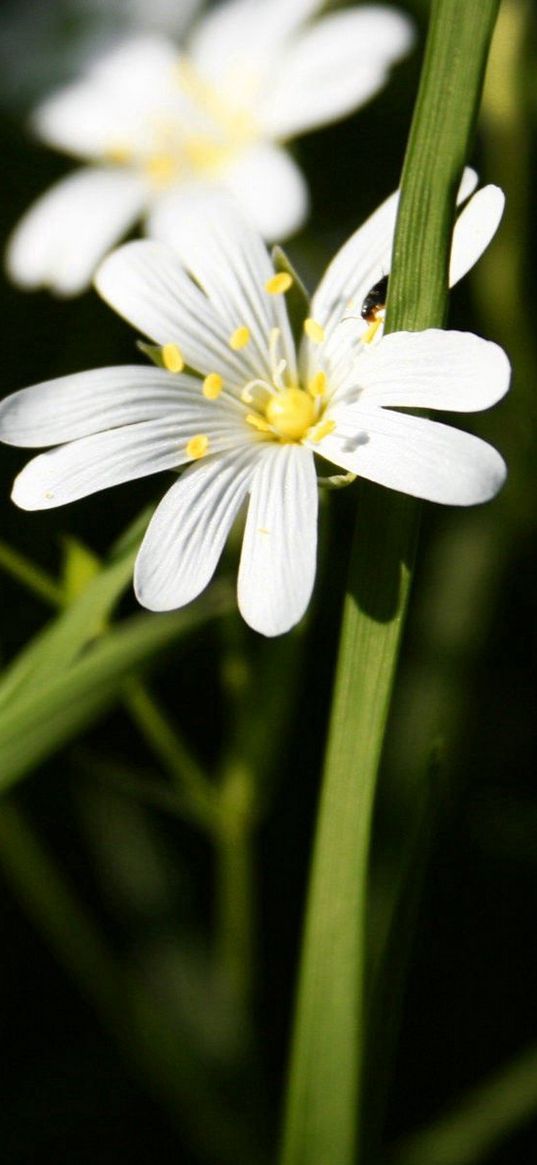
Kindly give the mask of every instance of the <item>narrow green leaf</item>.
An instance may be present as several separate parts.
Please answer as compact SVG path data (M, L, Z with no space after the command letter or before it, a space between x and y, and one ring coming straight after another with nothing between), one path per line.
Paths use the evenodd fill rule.
M127 529L118 544L112 548L109 560L96 574L97 560L91 552L77 544L76 581L71 566L71 577L67 581L67 589L71 589L73 600L64 612L55 618L39 635L34 638L5 671L0 680L0 711L24 687L49 681L51 675L68 667L88 643L100 634L115 604L131 578L139 542L149 519L149 511L145 510ZM58 589L57 604L62 605L69 599L65 586ZM72 556L75 543L71 542L70 551ZM84 554L84 562L82 566L82 550ZM79 592L76 598L75 589Z
M132 550L102 570L71 605L51 622L16 658L3 675L0 684L0 711L25 689L47 685L56 676L64 672L78 655L84 646L101 633L104 622L118 598L130 581L136 552Z
M97 555L76 538L67 536L63 541L64 556L63 569L63 583L65 595L65 603L68 605L81 594L100 571L101 564Z
M488 1079L469 1091L459 1104L439 1118L437 1122L409 1137L398 1146L389 1160L389 1165L477 1165L490 1159L490 1155L510 1135L533 1118L537 1112L537 1049L533 1047Z
M3 710L0 720L0 789L7 789L43 758L59 748L104 712L121 695L121 684L173 641L195 629L206 621L230 609L233 599L230 590L223 584L215 587L192 608L162 615L140 615L125 621L87 651L79 661L67 670L50 673L46 684L33 685L25 690Z
M63 592L60 586L39 566L15 549L4 542L0 540L0 569L4 570L14 578L21 582L47 603L53 606L61 605L63 601Z
M352 555L307 910L290 1071L282 1163L292 1165L355 1165L361 1158L359 1146L360 1104L364 1067L367 878L372 815L379 762L409 589L419 510L414 500L361 482L357 523ZM416 329L442 325L446 310L448 253L455 194L472 135L486 61L499 0L433 0L429 33L419 91L403 174L387 319L387 329Z

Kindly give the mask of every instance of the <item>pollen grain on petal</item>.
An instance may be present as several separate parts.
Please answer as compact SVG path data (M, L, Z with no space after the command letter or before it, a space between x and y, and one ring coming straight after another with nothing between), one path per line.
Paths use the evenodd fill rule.
M273 295L283 294L289 290L293 283L293 277L287 272L280 272L275 274L266 281L265 288L268 294Z
M184 358L179 346L173 343L167 343L162 348L162 358L164 366L169 372L178 373L184 369Z
M186 446L186 453L189 458L195 460L202 458L207 453L209 445L209 437L205 434L197 434L189 440Z
M304 330L308 338L313 342L320 345L325 339L325 331L321 324L309 316L304 322Z
M235 329L229 339L229 347L234 351L241 350L248 345L250 338L250 331L248 327L243 324Z
M205 398L209 400L216 400L221 394L223 386L223 377L218 373L214 372L207 375L203 382L202 391Z

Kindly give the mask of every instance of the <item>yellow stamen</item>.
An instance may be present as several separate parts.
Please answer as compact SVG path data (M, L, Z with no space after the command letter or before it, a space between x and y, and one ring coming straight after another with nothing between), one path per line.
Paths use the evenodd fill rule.
M164 366L169 372L178 373L183 370L185 362L180 348L176 344L168 343L163 346L161 353Z
M240 326L234 331L229 340L229 346L234 352L242 349L249 343L250 337L250 330L244 325Z
M221 394L223 386L223 379L221 375L217 373L210 373L204 378L202 391L205 397L209 400L216 400Z
M104 153L104 160L117 165L125 164L131 161L133 156L132 150L128 145L117 143L105 148Z
M361 339L363 343L368 344L372 342L377 332L383 323L384 321L384 312L382 316L374 320L362 335Z
M323 371L318 371L312 378L308 386L308 390L312 397L317 398L321 397L324 395L326 388L326 373Z
M318 322L311 318L307 318L304 322L304 330L308 338L313 342L319 344L323 342L325 338L325 332L323 327Z
M151 182L158 186L170 184L175 178L178 166L177 160L170 154L156 154L146 160L144 167L145 171Z
M281 272L275 274L265 282L265 290L271 295L276 295L283 294L289 290L293 283L292 276L286 272Z
M193 169L202 171L218 169L226 160L229 155L229 149L226 145L213 141L209 137L200 135L186 140L183 144L184 155Z
M320 442L325 437L331 434L334 430L336 426L334 420L326 420L320 422L309 430L307 435L310 440L315 443Z
M246 417L246 421L257 430L261 432L272 432L271 425L266 420L255 414L248 414Z
M186 446L186 453L189 458L195 460L202 458L207 452L209 445L209 437L205 434L197 434L189 440Z
M310 395L300 388L288 388L271 397L266 407L266 418L280 436L292 440L298 440L302 438L314 419L315 413L315 404Z

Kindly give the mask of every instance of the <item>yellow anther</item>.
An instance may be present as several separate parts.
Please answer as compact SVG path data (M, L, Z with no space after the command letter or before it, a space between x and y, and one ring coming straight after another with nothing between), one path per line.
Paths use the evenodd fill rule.
M321 397L324 395L326 388L326 373L323 371L318 371L312 378L309 383L308 390L312 397L317 398Z
M161 353L164 366L169 372L178 373L182 371L185 363L183 355L178 345L171 343L163 345Z
M334 420L326 420L320 422L312 427L309 431L307 435L310 441L317 443L333 432L336 426Z
M224 163L229 154L229 148L225 145L213 140L209 137L200 136L188 138L183 144L184 155L193 169L202 171L216 169Z
M125 164L131 161L133 156L132 150L128 145L117 143L105 148L104 153L104 160L114 164Z
M368 344L372 342L384 321L384 312L382 316L373 321L362 335L361 339L363 343Z
M256 429L261 432L272 432L271 426L265 419L255 414L247 414L246 419L247 423Z
M151 182L158 186L164 186L172 182L176 177L178 166L177 160L170 154L155 154L146 161L144 167L146 173Z
M197 434L189 440L186 446L186 453L189 458L194 460L202 458L207 452L209 445L209 437L205 434Z
M307 318L304 322L304 330L308 338L313 342L319 344L323 342L325 338L325 332L323 327L318 322L311 318Z
M216 400L221 394L223 386L223 379L221 375L217 373L211 373L204 378L202 391L205 397L209 400Z
M242 349L249 343L250 337L250 330L244 325L237 327L229 339L229 346L234 352Z
M274 295L284 294L286 292L290 289L293 283L293 278L288 272L281 272L275 274L266 281L265 285L265 289L269 294Z
M311 425L315 415L315 405L311 396L303 390L298 388L288 388L271 397L266 407L266 418L280 436L292 440L300 440Z

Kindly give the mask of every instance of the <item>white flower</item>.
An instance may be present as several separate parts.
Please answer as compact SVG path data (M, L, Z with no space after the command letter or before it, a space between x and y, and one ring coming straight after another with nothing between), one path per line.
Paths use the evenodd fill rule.
M73 294L86 287L100 258L144 215L148 234L173 243L175 224L203 191L231 191L265 237L282 239L296 230L306 218L308 198L303 176L282 143L297 134L334 120L366 102L385 82L390 66L407 51L412 39L411 25L404 15L380 5L331 13L313 24L309 22L322 0L230 0L207 15L194 30L181 55L173 43L156 35L134 37L97 60L79 81L59 91L36 110L32 128L43 141L87 163L47 191L25 215L9 240L6 265L13 280L27 288L46 286L61 294Z
M394 199L388 200L349 241L330 265L313 300L298 345L294 342L285 299L297 294L288 274L276 273L260 237L230 203L212 224L201 209L198 230L193 218L182 242L183 258L155 241L137 241L124 246L104 260L96 279L102 296L158 346L164 367L115 367L76 374L17 392L0 406L0 439L21 446L60 445L32 460L16 480L12 498L24 509L51 508L115 484L190 463L156 509L140 550L135 571L135 590L141 603L154 611L179 607L195 598L211 579L235 516L249 496L238 582L238 604L247 623L269 637L286 631L301 618L309 602L315 575L317 508L316 455L345 470L408 494L447 504L469 505L491 498L504 481L505 465L496 450L476 437L428 419L395 410L411 408L468 412L488 408L507 391L509 364L501 348L469 333L435 330L390 334L371 344L359 339L358 324L341 317L349 296L361 303L392 245ZM504 198L491 186L476 195L459 220L454 237L452 268L458 273L483 247L497 224Z

